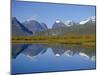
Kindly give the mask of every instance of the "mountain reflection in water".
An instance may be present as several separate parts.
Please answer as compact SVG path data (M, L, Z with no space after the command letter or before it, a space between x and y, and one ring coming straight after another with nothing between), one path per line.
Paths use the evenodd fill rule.
M37 72L54 71L70 70L87 69L95 69L95 65L96 59L95 60L96 56L95 58L96 54L95 56L96 53L95 48L87 48L66 46L67 45L54 45L38 44L13 44L12 47L12 73L22 73ZM35 59L35 56L37 58ZM34 61L36 60L37 60L38 61ZM57 58L58 57L60 58Z

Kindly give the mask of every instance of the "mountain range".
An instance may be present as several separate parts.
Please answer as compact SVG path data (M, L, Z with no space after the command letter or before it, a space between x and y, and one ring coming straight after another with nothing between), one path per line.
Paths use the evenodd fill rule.
M24 36L29 35L27 36L32 35L58 35L73 34L71 33L78 34L93 34L95 33L96 21L95 17L94 16L89 18L88 18L77 23L73 21L69 20L68 20L65 22L61 21L63 20L57 19L56 20L52 26L52 28L48 28L46 24L44 23L39 23L38 21L34 20L29 20L22 23L18 21L16 17L12 17L12 35L15 36Z

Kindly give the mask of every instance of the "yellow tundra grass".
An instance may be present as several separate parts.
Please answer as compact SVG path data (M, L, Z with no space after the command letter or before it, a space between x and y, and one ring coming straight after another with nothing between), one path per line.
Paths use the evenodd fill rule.
M76 35L78 36L74 35L68 35L66 36L13 36L12 39L12 43L15 44L26 44L24 43L29 44L60 44L75 45L79 45L91 47L95 47L95 42L96 40L95 35Z

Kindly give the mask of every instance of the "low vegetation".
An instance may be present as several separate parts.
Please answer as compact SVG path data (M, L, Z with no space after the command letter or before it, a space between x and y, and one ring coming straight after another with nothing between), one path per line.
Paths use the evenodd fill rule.
M65 36L13 36L12 39L12 43L17 44L26 44L24 43L33 44L59 44L74 45L78 45L90 47L95 47L95 41L96 43L95 36L96 35L76 35L78 36L74 35L69 35Z

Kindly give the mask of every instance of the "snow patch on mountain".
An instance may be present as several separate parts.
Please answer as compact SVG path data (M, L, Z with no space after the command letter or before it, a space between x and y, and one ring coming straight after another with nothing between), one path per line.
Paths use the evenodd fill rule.
M54 22L58 23L62 22L58 19Z
M65 22L66 26L72 26L76 24L75 22L71 20L68 20Z
M90 17L78 23L81 24L85 24L91 21L91 22L95 22L96 20L95 16L91 16L93 17Z
M55 28L65 27L66 26L61 20L57 19L53 25L52 28L56 29Z

